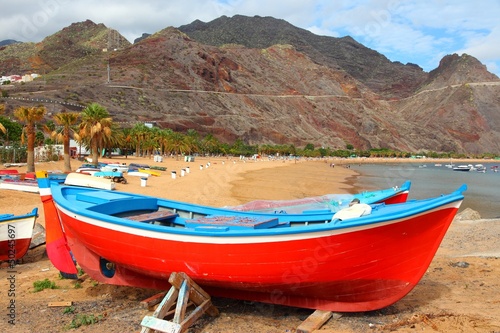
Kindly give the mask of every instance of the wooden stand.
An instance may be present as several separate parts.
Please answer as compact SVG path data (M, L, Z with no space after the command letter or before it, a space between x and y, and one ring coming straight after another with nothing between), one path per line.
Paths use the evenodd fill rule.
M142 328L141 333L150 333L154 332L171 333L177 333L184 332L192 323L206 312L212 316L218 316L219 312L217 308L212 305L210 296L199 286L183 272L178 273L174 272L170 275L169 282L172 286L152 316L145 316L141 323ZM174 317L172 321L164 320L170 309L175 303L176 305ZM185 319L187 305L191 304L190 301L197 306Z

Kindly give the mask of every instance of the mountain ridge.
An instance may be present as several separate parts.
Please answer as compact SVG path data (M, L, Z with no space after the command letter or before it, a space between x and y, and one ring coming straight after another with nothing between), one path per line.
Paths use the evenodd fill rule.
M22 97L35 93L62 100L83 104L97 102L107 107L115 120L123 122L154 121L160 126L179 131L194 129L201 134L212 133L225 143L239 138L250 144L293 144L299 147L311 142L315 145L342 149L348 143L359 149L386 148L404 151L483 152L500 153L499 79L472 56L451 55L444 58L439 67L429 73L412 64L393 63L381 55L376 55L376 61L385 58L378 70L386 78L352 76L340 61L321 54L319 46L310 52L300 51L311 46L290 44L288 39L264 48L243 46L246 40L231 39L231 43L215 46L203 41L192 32L208 27L203 22L194 20L187 32L169 26L132 44L121 42L121 35L104 26L85 21L68 27L30 47L32 54L17 57L12 45L0 49L0 72L13 68L48 68L43 87L37 81L8 89L9 95ZM343 38L339 45L349 44L344 56L357 49L354 63L376 52L360 46L352 38ZM281 35L302 36L303 30L279 20L286 29ZM258 18L253 28L258 30L274 20ZM19 102L9 98L6 112L11 112ZM76 45L64 56L49 54L67 49L69 45ZM247 29L247 23L240 26L241 34ZM227 23L232 19L223 16L220 21ZM268 41L267 36L256 36L263 42ZM331 39L313 39L328 44ZM398 73L399 68L409 69L403 74ZM246 16L237 20L247 21Z

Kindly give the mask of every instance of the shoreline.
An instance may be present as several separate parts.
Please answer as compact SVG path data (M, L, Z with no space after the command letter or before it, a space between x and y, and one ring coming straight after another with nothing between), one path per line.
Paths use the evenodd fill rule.
M116 183L116 190L162 197L168 199L219 207L239 205L254 200L288 200L335 193L342 194L351 194L379 189L376 185L368 183L360 187L358 179L364 175L349 167L355 164L376 164L409 163L421 164L425 161L426 163L445 162L439 159L365 158L326 158L290 160L243 159L228 157L196 157L194 162L186 162L180 158L167 157L161 162L155 162L153 158L137 158L131 156L127 158L121 157L103 158L99 160L114 163L136 163L167 167L167 171L161 171L161 177L150 177L145 187L141 186L140 178L124 175L127 180L127 184ZM42 211L39 220L43 221L43 210L38 194L4 190L0 190L0 211L17 214L25 214L29 200ZM63 161L35 163L35 170L63 171ZM456 160L455 163L490 163L494 160ZM73 159L71 163L72 170L76 170L83 162ZM26 172L26 166L12 167L22 173ZM171 177L171 171L177 171L176 180ZM399 186L399 183L389 183L386 187ZM190 172L184 172L185 176L181 177L181 168Z

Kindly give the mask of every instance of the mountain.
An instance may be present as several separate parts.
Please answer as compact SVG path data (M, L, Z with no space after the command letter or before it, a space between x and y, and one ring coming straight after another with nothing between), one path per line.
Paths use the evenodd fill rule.
M126 47L131 44L115 30L107 28L104 24L96 24L89 20L82 22L74 23L58 32L52 35L47 37L39 43L21 43L10 45L0 50L0 73L4 75L11 73L22 73L29 72L48 73L79 62L86 57L93 55L102 53L103 49L111 48L110 49Z
M3 46L12 45L10 44L20 43L20 42L10 39L6 40L4 40L0 41L0 47Z
M147 33L143 33L142 36L135 39L134 40L134 44L137 43L150 36L152 34Z
M392 62L383 55L362 45L349 36L338 38L316 35L307 30L298 28L283 20L268 17L235 15L231 18L224 16L207 23L197 20L187 25L180 26L179 30L185 33L192 38L202 43L220 47L226 44L239 44L251 48L265 48L278 44L292 44L298 51L307 55L315 62L331 68L342 69L356 79L362 82L375 92L386 97L404 97L409 95L427 78L427 74L419 66L412 64L403 65L399 62Z
M415 152L429 151L471 153L500 153L500 80L470 55L450 55L443 58L439 67L427 74L417 66L393 62L347 37L338 39L313 35L280 19L236 16L232 18L222 17L208 23L197 21L179 28L168 27L130 44L116 31L90 21L75 23L38 43L21 52L16 44L0 49L0 73L16 68L28 70L46 69L42 84L38 81L10 87L7 92L12 97L42 96L47 99L68 102L66 106L52 105L52 112L96 101L107 107L115 121L131 126L138 121L154 121L161 127L181 131L193 128L202 135L211 133L224 142L232 142L239 138L250 144L293 144L300 147L309 144L343 150L348 143L358 149L387 148ZM7 114L25 101L11 98L7 100ZM202 38L203 31L213 31L210 35L224 42L210 42Z

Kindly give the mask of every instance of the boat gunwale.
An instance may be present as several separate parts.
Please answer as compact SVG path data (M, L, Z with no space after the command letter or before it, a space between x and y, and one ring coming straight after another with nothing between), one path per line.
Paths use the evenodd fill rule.
M372 228L381 225L397 222L415 216L450 207L459 207L464 197L462 193L466 188L465 184L462 187L451 193L432 198L420 200L412 200L405 203L388 205L382 204L373 204L372 214L343 221L328 221L318 216L318 222L306 224L304 214L276 214L232 211L152 197L148 196L112 191L114 193L151 199L156 199L158 206L162 208L162 201L169 202L187 207L207 208L212 212L222 212L218 215L231 216L254 216L278 218L282 221L286 219L292 223L297 222L293 219L303 220L304 225L289 227L280 227L261 229L234 229L229 228L225 230L215 229L211 231L185 227L179 222L176 227L152 224L106 214L85 209L81 210L65 198L61 192L69 186L63 186L56 190L57 187L53 187L52 194L57 207L64 210L69 215L93 224L106 223L113 225L163 234L174 234L190 236L231 237L270 236L300 234L325 233L325 235L338 232L342 233L354 231L360 228ZM84 191L101 191L96 189L80 188ZM397 209L401 205L406 205L407 209ZM383 205L383 213L377 213ZM325 218L326 214L318 214ZM309 215L309 220L314 218ZM206 214L212 216L217 214Z

